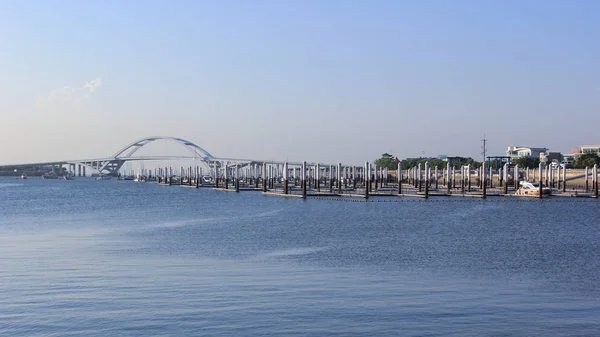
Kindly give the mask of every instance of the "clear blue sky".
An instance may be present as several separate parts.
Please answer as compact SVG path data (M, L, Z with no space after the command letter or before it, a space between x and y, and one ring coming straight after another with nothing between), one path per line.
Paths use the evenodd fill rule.
M187 138L218 156L321 161L358 164L388 152L400 157L450 155L478 156L484 132L489 140L489 153L502 155L508 145L541 146L564 152L581 144L600 143L600 1L461 1L0 1L0 143L0 163L108 156L131 141L154 134Z

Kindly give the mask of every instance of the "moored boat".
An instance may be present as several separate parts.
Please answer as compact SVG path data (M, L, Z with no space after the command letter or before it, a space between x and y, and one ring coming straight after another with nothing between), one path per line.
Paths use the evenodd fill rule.
M531 182L521 181L520 184L520 188L516 191L515 195L522 196L539 196L539 187L540 187L539 183L535 182ZM547 187L542 184L542 194L545 195L549 195L551 194L551 190Z

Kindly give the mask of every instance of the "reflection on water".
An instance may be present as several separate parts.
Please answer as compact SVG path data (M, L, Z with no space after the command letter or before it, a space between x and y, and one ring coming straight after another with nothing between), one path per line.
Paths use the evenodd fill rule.
M21 184L2 179L0 183L0 334L4 336L64 335L119 336L161 335L284 335L360 335L454 336L477 335L600 335L600 290L600 232L594 220L600 212L599 202L515 202L468 200L354 203L264 197L252 191L238 194L127 182L86 180L52 181L31 179Z

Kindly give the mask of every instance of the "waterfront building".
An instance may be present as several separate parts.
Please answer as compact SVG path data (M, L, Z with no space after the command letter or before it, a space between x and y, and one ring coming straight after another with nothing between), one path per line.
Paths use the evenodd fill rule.
M541 158L547 154L545 153L549 150L546 148L526 147L518 146L509 146L505 154L513 159L521 157L528 157Z

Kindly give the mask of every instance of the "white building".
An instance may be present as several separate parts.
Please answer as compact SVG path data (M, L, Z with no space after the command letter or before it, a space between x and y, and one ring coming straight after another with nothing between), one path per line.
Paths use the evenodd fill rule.
M513 159L521 157L529 157L540 158L546 155L546 153L549 149L545 148L523 147L519 146L509 146L505 154Z

